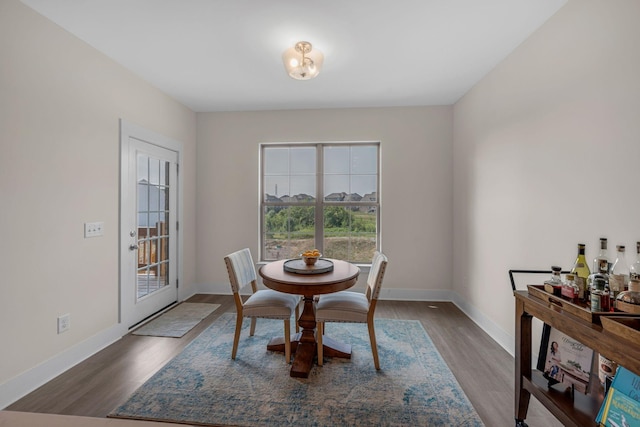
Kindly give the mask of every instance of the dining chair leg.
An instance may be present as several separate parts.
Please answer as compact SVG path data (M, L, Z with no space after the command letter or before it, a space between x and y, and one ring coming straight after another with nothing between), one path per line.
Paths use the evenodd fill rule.
M250 331L250 336L254 336L255 332L257 318L253 317L251 318Z
M284 328L285 350L285 357L286 363L290 363L291 355L290 331L290 319L286 319L285 321L284 319Z
M299 331L299 326L298 322L300 315L300 311L299 313L300 308L300 304L299 303L296 305L295 312L295 329L297 334Z
M243 317L239 315L237 315L236 322L236 324L234 336L234 340L232 350L232 358L234 361L236 357L239 340L242 325L243 321Z
M378 357L377 345L374 328L373 319L368 320L368 329L370 338L370 342L374 361L374 365L376 370L380 370L379 358Z
M317 322L316 329L316 334L317 356L317 362L318 366L323 366L323 345L324 323L322 322Z

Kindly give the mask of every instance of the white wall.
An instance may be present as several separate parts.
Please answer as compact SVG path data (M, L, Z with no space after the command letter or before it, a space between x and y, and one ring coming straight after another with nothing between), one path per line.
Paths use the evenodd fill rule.
M452 179L452 107L424 107L420 108L391 108L276 111L198 114L197 198L197 279L203 292L229 291L228 278L223 259L227 253L248 246L257 260L258 249L258 168L259 142L381 141L382 175L381 208L382 249L390 259L383 290L400 298L438 298L439 293L430 291L447 291L451 289Z
M185 185L183 293L229 291L223 255L245 246L258 253L258 143L265 142L344 141L377 140L382 141L382 248L391 260L385 283L386 296L421 299L451 296L507 348L513 347L513 303L507 271L514 268L547 268L554 263L569 268L575 257L577 242L585 242L590 259L600 235L633 248L640 235L637 218L640 147L640 52L637 46L640 35L638 0L572 0L453 107L347 109L194 114L16 0L0 1L0 198L0 291L0 334L0 400L13 379L102 334L118 321L118 118L122 118L185 143L185 160L181 169ZM81 227L85 221L105 221L106 234L102 238L83 240ZM72 330L57 336L54 322L60 313L72 313Z
M119 118L185 143L185 156L183 164L184 194L183 230L185 245L183 283L193 284L195 277L195 114L16 0L1 0L0 5L0 299L0 408L6 403L7 393L17 393L20 385L8 381L28 370L45 365L62 353L89 341L118 323L118 304ZM104 221L105 237L83 239L83 224L88 221ZM58 336L56 328L57 315L71 313L71 329Z
M636 0L572 0L458 102L454 109L454 290L512 339L514 335L514 305L507 273L508 269L549 269L552 264L571 269L579 242L587 243L587 258L594 259L599 236L609 237L611 255L617 244L625 244L632 252L628 259L634 258L635 242L640 239L640 192L640 38L640 3ZM512 350L514 341L502 343Z

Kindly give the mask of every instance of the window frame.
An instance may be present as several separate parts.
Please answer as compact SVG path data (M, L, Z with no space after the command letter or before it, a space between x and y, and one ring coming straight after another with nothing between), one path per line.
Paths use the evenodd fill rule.
M258 250L260 262L264 263L274 261L267 260L264 252L265 244L264 240L265 211L267 206L295 206L314 207L314 214L315 226L314 239L316 247L322 252L324 248L324 207L333 206L343 207L350 206L370 206L376 209L376 250L381 251L381 141L343 141L341 142L272 142L259 144L259 199ZM360 146L376 146L376 201L326 201L324 193L324 148L331 146L347 147ZM316 165L315 182L316 194L313 202L275 202L265 200L265 156L264 152L266 148L277 148L280 147L284 148L307 147L316 147ZM357 263L364 266L371 263Z

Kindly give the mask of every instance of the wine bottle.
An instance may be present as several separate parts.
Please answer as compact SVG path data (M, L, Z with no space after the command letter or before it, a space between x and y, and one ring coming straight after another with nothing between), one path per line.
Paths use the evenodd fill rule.
M595 273L600 273L609 274L609 260L607 252L607 238L600 238L600 251L594 260L593 266L593 270L591 270Z
M579 299L582 301L590 301L589 296L588 290L586 287L587 279L590 274L590 270L587 263L585 256L585 244L580 243L578 246L578 254L572 269L570 273L575 275L575 281L579 288L580 292Z
M611 269L611 272L609 276L609 286L611 290L613 298L615 299L619 293L627 289L628 287L630 269L627 264L625 256L625 245L617 245L617 257Z
M609 276L608 278L610 264L607 252L607 238L600 238L600 250L593 262L593 268L592 273L588 276L587 281L586 288L589 293L594 289L593 281L597 278L602 278L606 281L607 285L609 281Z
M636 260L630 267L630 280L637 279L635 280L640 280L640 242L637 242L636 247L637 254L636 255Z

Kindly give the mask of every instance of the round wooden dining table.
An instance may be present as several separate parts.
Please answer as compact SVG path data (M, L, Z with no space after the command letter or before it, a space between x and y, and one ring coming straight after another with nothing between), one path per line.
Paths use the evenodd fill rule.
M348 262L334 259L326 259L333 263L333 271L316 274L305 274L285 271L283 264L289 260L276 261L262 266L258 271L265 286L276 291L297 295L302 295L304 300L304 309L297 323L303 331L293 339L291 343L292 350L295 354L290 373L291 377L308 378L317 351L315 333L316 323L314 297L318 295L333 293L347 289L353 286L357 281L360 271L358 267ZM323 354L329 357L336 357L351 358L351 346L332 339L328 337L323 337ZM268 350L284 351L284 338L276 338L269 343Z

